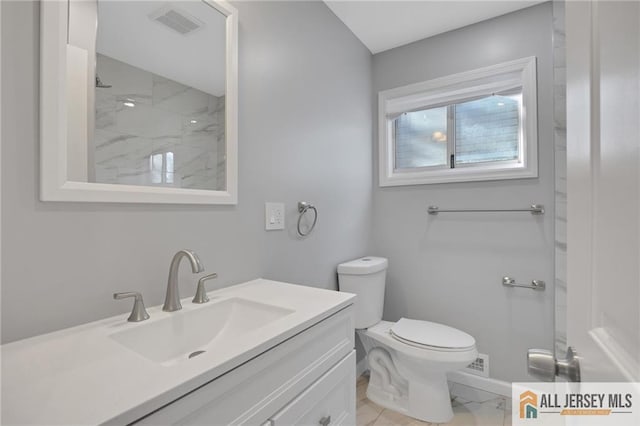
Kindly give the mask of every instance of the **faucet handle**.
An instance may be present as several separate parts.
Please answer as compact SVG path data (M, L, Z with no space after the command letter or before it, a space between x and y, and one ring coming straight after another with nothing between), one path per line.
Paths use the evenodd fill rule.
M205 290L204 283L209 280L217 278L217 273L213 273L202 277L198 280L196 294L191 302L199 304L208 302L210 300L207 295Z
M121 292L119 293L114 293L113 298L117 300L127 298L133 297L135 299L132 311L129 317L128 316L128 321L133 322L137 322L145 320L150 317L145 308L143 300L141 293L137 292Z

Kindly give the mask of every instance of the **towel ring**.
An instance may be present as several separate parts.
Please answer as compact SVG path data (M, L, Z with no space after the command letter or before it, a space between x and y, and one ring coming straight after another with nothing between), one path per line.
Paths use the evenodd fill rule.
M318 217L318 213L316 207L309 203L302 201L298 202L298 207L299 217L297 223L297 231L299 235L303 237L309 235L313 230L317 222ZM300 225L301 225L301 221L303 217L308 210L313 210L314 214L314 219L312 224L306 233L302 231Z

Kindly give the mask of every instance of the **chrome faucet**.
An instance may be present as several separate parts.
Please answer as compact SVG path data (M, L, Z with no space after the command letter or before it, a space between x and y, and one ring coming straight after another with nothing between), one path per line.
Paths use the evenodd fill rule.
M190 261L193 273L198 273L203 271L204 269L199 258L196 253L191 250L184 249L177 252L174 256L170 265L166 296L162 310L171 312L182 309L180 301L178 285L178 271L180 262L184 256Z
M145 308L142 296L139 292L122 292L120 293L114 293L113 298L117 300L131 297L135 299L132 311L128 319L129 322L139 322L150 318L150 317Z
M193 303L200 304L208 302L210 300L206 293L205 285L204 285L206 281L217 278L217 273L213 273L208 275L207 275L200 278L197 284L197 288L196 293L192 301Z

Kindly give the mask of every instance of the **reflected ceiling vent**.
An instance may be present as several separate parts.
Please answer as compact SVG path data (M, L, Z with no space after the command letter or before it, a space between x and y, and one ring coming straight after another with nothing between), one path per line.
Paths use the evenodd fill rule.
M203 22L190 15L184 11L172 5L167 5L149 15L150 19L163 25L182 35L186 35L196 31L205 25Z

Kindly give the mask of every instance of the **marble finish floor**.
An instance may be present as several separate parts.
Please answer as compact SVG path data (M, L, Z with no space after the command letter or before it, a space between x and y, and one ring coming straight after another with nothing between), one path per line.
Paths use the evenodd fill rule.
M454 417L451 422L441 425L464 426L511 426L511 399L454 383L451 390L454 395L453 404ZM357 380L357 401L356 422L357 426L388 426L395 425L404 426L437 425L433 423L423 422L381 407L368 400L366 396L366 389L368 382L368 377L364 375Z

